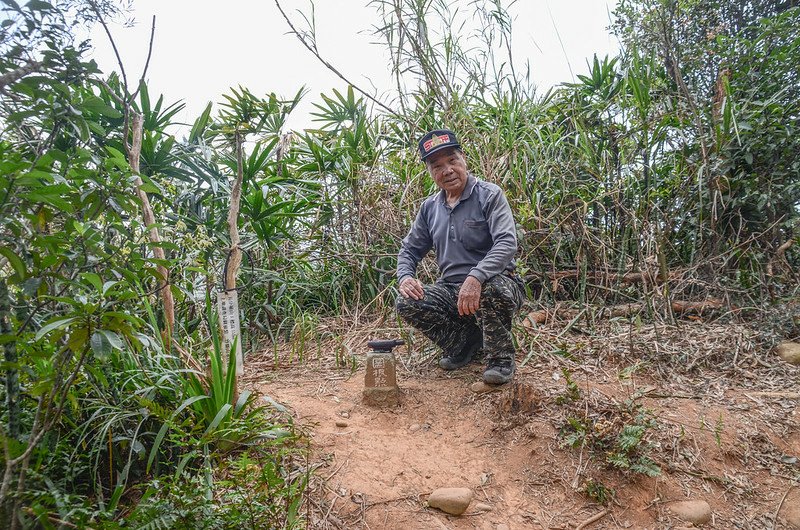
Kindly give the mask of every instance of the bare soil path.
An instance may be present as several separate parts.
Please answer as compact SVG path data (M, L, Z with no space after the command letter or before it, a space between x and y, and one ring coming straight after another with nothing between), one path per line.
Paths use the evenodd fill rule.
M419 344L397 350L402 403L393 409L374 409L362 404L364 333L345 339L350 367L338 368L342 355L327 355L324 344L302 363L269 353L249 364L257 368L248 380L255 389L288 407L297 422L309 432L316 479L310 494L309 515L311 528L418 529L654 529L691 527L669 509L678 500L701 500L710 504L712 516L705 528L800 529L800 451L800 418L796 399L782 399L783 392L798 392L799 370L758 352L745 328L725 328L725 335L686 359L664 358L657 366L644 350L656 347L643 332L625 339L625 354L616 351L620 329L610 325L602 337L564 334L557 327L519 333L521 352L536 352L518 372L515 383L493 393L475 394L469 386L480 379L482 368L478 363L449 374L437 368L431 349ZM601 451L587 443L574 449L564 445L569 418L581 418L594 429L619 429L635 420L624 411L646 411L656 421L645 436L646 452L662 470L657 478L610 468ZM466 514L456 517L425 506L428 493L439 487L469 487L475 495ZM716 330L702 323L689 323L688 328L660 330L660 354L674 355ZM611 496L605 506L598 503L598 484ZM572 394L565 373L575 382Z

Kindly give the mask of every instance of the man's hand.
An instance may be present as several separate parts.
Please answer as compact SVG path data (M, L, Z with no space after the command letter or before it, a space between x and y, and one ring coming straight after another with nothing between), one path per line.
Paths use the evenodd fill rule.
M422 300L424 297L424 292L422 283L418 279L410 277L405 277L401 282L398 288L399 292L402 296L416 300Z
M459 315L466 316L476 313L479 307L482 285L474 276L467 276L460 289L458 300L458 307Z

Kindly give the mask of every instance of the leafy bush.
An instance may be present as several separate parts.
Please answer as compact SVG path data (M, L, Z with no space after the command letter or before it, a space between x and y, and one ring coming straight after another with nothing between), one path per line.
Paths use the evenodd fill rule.
M648 435L657 425L652 413L636 403L628 402L596 413L582 416L569 415L560 430L563 445L575 448L583 447L607 466L627 473L642 474L653 477L661 475L661 468L648 456L654 445L648 439Z
M213 486L208 479L209 475L184 475L172 478L168 476L151 482L133 512L126 516L126 526L140 529L163 528L189 528L206 529L249 528L291 529L304 528L305 521L299 512L308 477L296 461L297 451L291 448L294 438L285 438L282 443L285 447L278 446L270 450L262 446L249 449L235 458L223 462L223 466L215 470Z

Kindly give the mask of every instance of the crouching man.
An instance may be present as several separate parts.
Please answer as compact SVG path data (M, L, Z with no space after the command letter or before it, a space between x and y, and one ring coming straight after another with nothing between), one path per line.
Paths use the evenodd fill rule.
M524 287L514 272L514 258L517 248L515 224L508 202L502 189L494 184L479 180L468 170L464 154L455 134L449 130L433 130L424 135L419 143L420 155L440 191L425 199L407 236L403 239L398 258L397 274L400 294L396 304L397 313L404 320L419 330L442 349L439 366L445 370L454 370L467 365L482 347L488 364L483 374L484 383L496 385L511 381L515 372L515 353L512 336L512 319L524 300ZM416 277L417 265L433 247L441 276L433 285L423 285Z

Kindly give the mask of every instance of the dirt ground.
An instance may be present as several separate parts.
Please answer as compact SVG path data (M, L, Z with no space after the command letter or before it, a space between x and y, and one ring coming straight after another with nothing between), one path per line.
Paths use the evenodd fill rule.
M481 377L480 363L448 374L437 368L435 349L419 336L375 322L330 333L340 338L305 344L290 351L268 352L249 362L251 387L288 407L297 423L310 434L315 477L309 495L310 528L417 529L655 529L692 527L669 510L679 500L707 501L713 513L707 529L800 529L800 423L795 393L800 392L800 371L765 350L754 332L742 326L684 322L677 326L637 326L627 321L612 321L584 332L578 325L565 332L564 323L517 330L520 367L514 382L493 393L477 394L469 387ZM611 467L600 449L587 442L572 449L565 444L569 418L583 419L596 430L613 429L636 420L630 410L652 419L640 448L662 471L655 477ZM398 407L377 410L362 403L367 337L394 338L402 335L411 343L396 350L402 401ZM427 495L440 487L468 487L475 495L465 514L453 517L426 505ZM599 483L607 494L605 506L589 493Z

